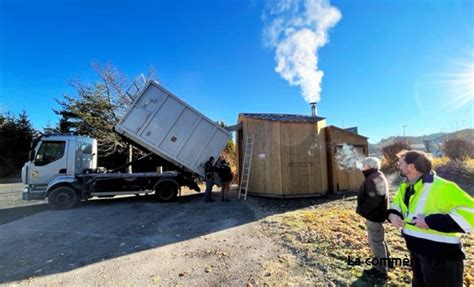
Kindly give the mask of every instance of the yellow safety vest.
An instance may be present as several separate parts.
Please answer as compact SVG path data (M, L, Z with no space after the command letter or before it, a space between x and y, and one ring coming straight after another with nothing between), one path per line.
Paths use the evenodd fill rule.
M467 233L473 230L474 222L474 202L473 198L454 183L434 175L433 182L426 182L418 181L414 186L415 193L410 197L408 209L404 201L406 191L408 186L408 182L403 182L397 191L390 208L396 210L402 214L405 222L410 222L416 217L420 215L427 216L433 214L449 214L452 219ZM463 233L450 233L442 232L431 229L423 229L411 224L405 224L403 228L403 233L410 236L438 242L455 244L460 243L460 238Z

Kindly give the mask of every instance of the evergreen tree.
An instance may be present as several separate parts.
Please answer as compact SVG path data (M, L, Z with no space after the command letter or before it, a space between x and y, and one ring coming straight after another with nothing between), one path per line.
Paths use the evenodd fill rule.
M30 121L25 111L22 111L17 118L8 114L5 116L1 115L0 126L0 177L8 175L19 170L24 163L28 160L28 154L31 142L36 132L32 126Z

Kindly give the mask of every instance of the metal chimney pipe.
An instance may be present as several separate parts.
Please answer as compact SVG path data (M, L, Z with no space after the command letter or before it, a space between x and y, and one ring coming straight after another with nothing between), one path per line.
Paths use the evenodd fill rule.
M311 115L314 117L318 116L317 115L317 106L316 108L317 102L312 102L311 104L310 102L311 110Z

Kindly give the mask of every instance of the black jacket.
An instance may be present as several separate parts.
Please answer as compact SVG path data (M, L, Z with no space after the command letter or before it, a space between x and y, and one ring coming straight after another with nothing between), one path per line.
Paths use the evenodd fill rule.
M214 180L214 171L217 171L217 169L209 159L205 164L204 169L205 167L205 179L208 180Z
M389 197L388 192L388 185L385 177L383 173L374 169L363 171L366 178L361 185L357 198L357 213L371 221L378 222L382 222L386 219L385 215L388 208L388 203Z
M233 178L233 174L230 167L227 165L222 165L219 170L218 172L219 176L220 177L222 182L225 183L231 181Z

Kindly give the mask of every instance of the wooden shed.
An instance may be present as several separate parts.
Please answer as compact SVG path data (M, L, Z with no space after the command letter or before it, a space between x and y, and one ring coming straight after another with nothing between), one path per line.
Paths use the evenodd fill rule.
M238 122L239 126L236 137L237 141L237 165L240 175L242 168L247 139L250 135L254 137L254 143L252 155L252 163L249 180L248 194L253 195L284 198L317 196L328 192L327 154L325 147L325 134L322 129L327 125L323 117L281 114L253 114L245 113L239 115Z
M323 129L326 137L327 153L328 182L330 191L358 191L361 183L364 179L362 172L357 169L341 169L338 164L336 159L336 155L342 148L344 144L351 145L360 154L366 156L368 155L368 144L367 137L357 134L357 128L343 129L333 126L328 126Z

